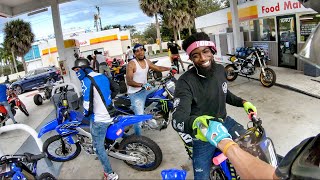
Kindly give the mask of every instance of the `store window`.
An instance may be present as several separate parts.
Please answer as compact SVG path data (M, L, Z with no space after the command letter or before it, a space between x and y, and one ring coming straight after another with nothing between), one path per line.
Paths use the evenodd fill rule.
M249 36L250 29L249 25L249 21L243 21L241 22L240 23L240 28L241 26L240 30L243 31L244 39L244 41L250 41Z
M307 40L310 35L316 27L320 21L320 14L308 14L304 15L301 15L300 18L300 39L302 42Z
M250 27L251 41L275 41L276 39L275 22L274 18L267 18L265 19L251 20L250 23Z
M24 59L26 62L29 61L41 58L39 49L38 45L33 45L31 49L29 51L24 57Z

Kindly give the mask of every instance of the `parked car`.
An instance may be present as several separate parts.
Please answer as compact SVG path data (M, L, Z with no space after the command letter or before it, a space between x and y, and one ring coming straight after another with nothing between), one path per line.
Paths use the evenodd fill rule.
M61 79L60 70L55 67L56 66L53 66L49 67L45 67L32 70L31 70L22 78L11 84L11 88L12 88L17 92L15 93L20 94L26 91L43 85L47 83L46 81L51 77L54 81L57 81Z

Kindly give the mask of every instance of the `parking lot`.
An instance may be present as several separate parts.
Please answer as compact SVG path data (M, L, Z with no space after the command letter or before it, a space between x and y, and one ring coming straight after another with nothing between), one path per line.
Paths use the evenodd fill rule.
M240 76L237 80L228 84L230 90L235 94L253 103L258 108L258 115L262 120L268 136L273 140L277 153L284 156L291 148L305 138L319 133L320 127L319 118L320 114L319 109L320 100L275 86L271 88L265 88L257 81L249 80ZM111 158L111 163L113 168L119 175L121 179L161 179L160 173L162 169L176 168L181 169L181 166L186 166L191 170L187 172L189 179L193 177L191 162L188 157L183 145L176 132L170 126L162 131L143 131L143 135L153 139L161 147L163 154L163 161L159 168L151 172L140 172L132 169L123 162L119 160ZM95 159L95 156L91 156L82 151L76 159L59 165L57 172L61 168L59 179L102 179L102 168L99 161ZM52 116L53 107L48 100L41 106L36 106L33 102L33 97L34 91L20 95L20 97L27 106L30 113L30 117L27 117L19 111L16 117L17 121L31 126L36 129L48 115ZM23 132L18 131L16 132L9 132L1 135L0 145L5 153L15 153L21 146L23 142L27 139L27 135ZM227 106L228 115L234 118L243 125L247 125L248 119L242 108ZM165 58L158 58L165 65L169 65Z

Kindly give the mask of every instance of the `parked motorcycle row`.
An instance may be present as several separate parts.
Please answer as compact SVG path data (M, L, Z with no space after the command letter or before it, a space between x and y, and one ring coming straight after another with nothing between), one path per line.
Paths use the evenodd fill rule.
M152 93L147 97L145 105L145 115L135 115L130 107L131 105L129 97L125 94L119 96L114 99L114 106L117 111L113 124L107 130L105 141L105 147L108 154L110 156L123 161L132 168L141 171L152 171L159 167L162 161L163 154L158 144L149 138L144 136L129 135L128 133L133 124L138 123L142 123L142 128L149 130L162 130L167 128L170 123L169 115L173 110L173 103L176 79L173 73L170 73L165 77L154 71L149 71L148 76L148 81L158 89ZM76 93L79 101L80 97L79 90L72 84L49 82L45 85L38 88L39 93L34 96L34 104L41 105L45 99L52 99L56 109L56 118L52 120L43 126L38 133L37 138L39 139L45 134L55 131L57 135L53 135L44 141L40 155L25 154L20 156L2 156L0 160L0 164L13 165L18 166L18 170L11 169L5 173L1 173L0 177L18 177L23 179L26 175L22 171L29 167L28 171L31 177L43 177L37 175L36 170L37 161L42 158L47 158L53 161L64 162L75 159L83 149L88 155L96 155L92 143L92 138L89 132L89 119L86 119L81 112L70 108L70 99L67 98L69 93ZM251 75L255 72L256 63L259 63L262 72L260 76L262 84L267 87L274 85L276 76L273 70L267 68L265 61L269 60L264 55L263 50L257 48L247 49L246 55L241 56L238 50L238 54L230 55L232 64L226 66L226 71L228 76L228 80L235 80L238 74ZM265 130L262 126L262 121L254 116L252 116L252 126L248 127L247 132L243 135L239 136L235 141L244 149L255 156L274 166L278 164L279 160L271 139L266 136ZM239 178L228 159L225 159L218 164L212 164L210 175L210 179L237 179ZM112 77L120 86L120 93L126 93L126 88L125 79L126 65L122 65L116 59L112 64ZM15 103L11 105L13 113L18 108L27 115L29 115L24 105L14 93L8 100ZM181 138L185 144L188 155L192 158L192 145L180 134ZM8 115L2 112L4 108L0 106L0 113L1 123L4 124ZM46 177L54 178L50 173L44 173ZM221 152L216 152L215 157L221 156Z
M270 87L274 85L276 81L276 75L274 71L270 68L267 67L266 62L271 60L266 55L263 49L254 47L247 47L245 48L237 48L236 53L234 54L226 54L231 57L229 59L231 63L226 66L225 69L227 73L227 80L229 81L233 81L237 78L239 74L246 76L251 76L255 74L257 70L256 68L259 67L261 68L260 77L260 81L264 87Z

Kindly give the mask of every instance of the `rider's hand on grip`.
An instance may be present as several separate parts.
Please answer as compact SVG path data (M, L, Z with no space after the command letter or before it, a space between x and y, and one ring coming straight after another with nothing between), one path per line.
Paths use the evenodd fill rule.
M204 141L209 141L212 145L217 146L218 143L223 139L231 139L231 135L228 132L226 128L221 124L221 120L217 118L211 117L213 116L209 116L203 115L205 116L200 116L194 120L192 128L195 129L197 129L197 134L194 136L198 139Z
M251 110L256 113L257 113L257 108L251 103L247 101L243 103L243 106L246 113L249 114L249 110Z
M151 84L147 83L146 83L142 85L142 89L143 88L147 90L151 90L152 86Z
M177 74L177 67L175 66L171 66L170 73L174 74L172 75Z

